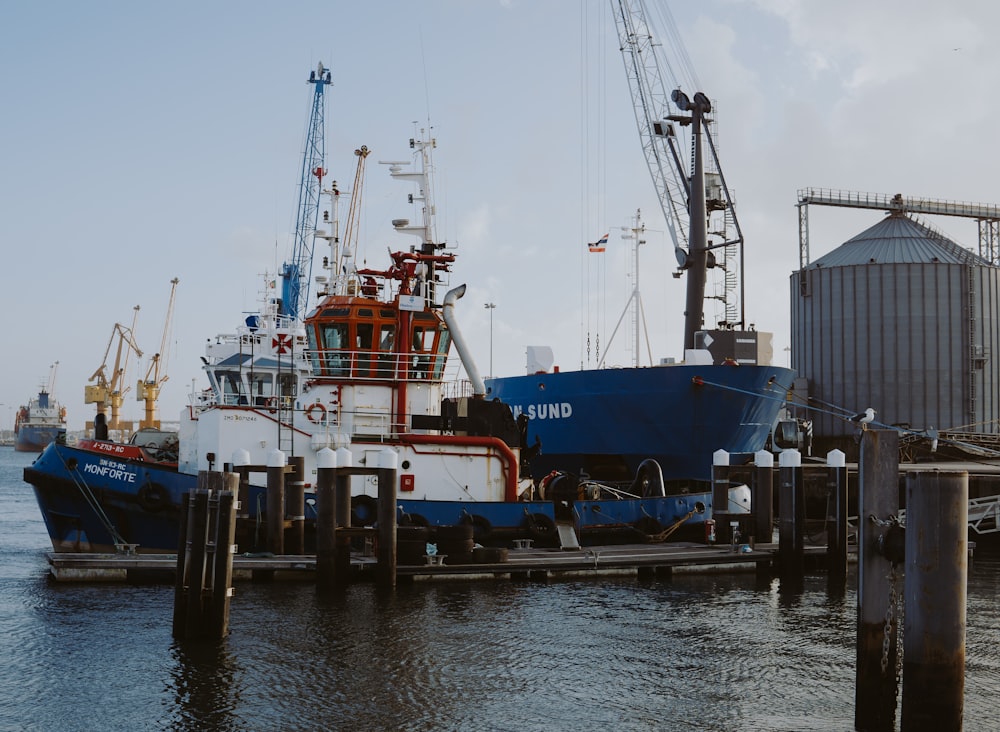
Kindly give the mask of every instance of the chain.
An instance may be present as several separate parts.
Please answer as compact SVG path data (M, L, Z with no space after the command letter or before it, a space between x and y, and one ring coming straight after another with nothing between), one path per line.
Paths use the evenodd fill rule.
M891 563L888 577L889 581L889 600L886 611L883 633L881 664L881 671L883 676L887 673L892 630L892 622L896 598L895 579L895 565Z

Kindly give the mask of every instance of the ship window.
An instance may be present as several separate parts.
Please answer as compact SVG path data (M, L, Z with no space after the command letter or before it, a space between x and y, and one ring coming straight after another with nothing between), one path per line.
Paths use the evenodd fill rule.
M321 352L323 370L326 374L334 376L346 376L349 372L350 354L345 350L349 348L349 323L321 323L323 348Z
M356 312L358 317L363 317L370 318L374 316L374 311L370 308L358 308Z
M446 361L451 339L450 332L446 330L442 330L438 341L437 354L435 361L433 372L433 378L439 380L442 376Z
M229 405L246 404L246 399L243 388L243 383L240 373L235 371L216 371L216 377L220 391L221 403L225 405Z
M396 313L390 309L384 309L380 311L380 316L384 318L394 319L396 317Z
M349 308L340 307L342 308L332 308L324 310L322 314L323 317L345 317L349 316L350 312Z
M273 390L272 375L269 373L264 373L252 372L250 376L251 391L252 401L254 406L266 406L268 398L273 397Z
M359 375L364 376L370 375L372 343L374 327L372 323L359 323L356 324L356 338L355 343L357 354L357 366L359 371Z
M392 378L394 370L394 355L392 352L394 344L395 328L395 323L381 323L379 333L379 340L378 371L377 376L380 378Z

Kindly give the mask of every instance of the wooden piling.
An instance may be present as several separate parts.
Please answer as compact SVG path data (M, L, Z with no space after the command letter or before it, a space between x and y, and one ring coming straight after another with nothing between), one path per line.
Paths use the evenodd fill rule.
M858 586L858 620L855 729L875 732L894 731L897 701L897 594L902 588L902 567L896 567L879 549L890 526L898 514L899 436L897 431L867 429L862 432L859 469Z
M968 473L964 471L922 471L906 476L906 506L903 682L901 732L928 730L939 732L961 731L963 721L968 553Z
M795 449L785 449L779 455L779 563L780 573L783 580L801 580L804 575L804 490L801 471L801 454Z
M184 513L180 521L173 621L173 635L179 639L221 639L228 633L230 601L232 590L233 542L235 535L235 504L234 491L240 478L234 473L221 473L213 471L200 471L196 491L183 497Z
M831 499L832 515L827 515L827 565L829 577L840 582L846 580L848 561L848 484L845 452L834 449L827 454L827 467L828 471L827 486Z
M336 452L338 471L335 481L335 524L337 528L350 529L352 525L351 508L351 476L349 470L353 465L353 455L347 447L340 447ZM338 581L344 584L350 583L351 577L351 540L348 531L337 531L335 538L335 562Z
M236 507L235 491L238 487L239 477L236 473L227 473L223 475L224 489L218 496L217 521L214 532L216 545L214 570L211 588L211 609L210 636L218 640L228 635L231 600L233 592L232 580L233 574L233 557L235 549Z
M335 490L337 454L329 448L324 448L317 453L317 510L318 514L316 532L316 572L317 590L324 591L337 586L335 557L336 553L336 513Z
M720 544L726 544L730 542L732 537L732 530L729 524L731 520L729 502L730 474L730 457L728 452L720 449L713 453L712 488L712 512L711 516L715 521L716 541Z
M267 468L267 550L275 554L284 554L285 480L286 457L282 451L276 449L269 454Z
M301 555L305 553L305 467L304 456L289 456L288 461L290 472L286 481L285 512L289 527L286 545L286 550L290 553Z
M393 450L386 448L380 453L377 473L378 489L378 537L376 579L376 584L384 589L391 589L396 587L396 567L397 563L396 548L396 469L399 455Z
M193 532L193 528L190 524L193 518L193 513L190 509L190 493L185 493L182 497L179 521L178 551L176 560L175 579L175 592L172 631L175 638L185 638L186 628L186 567L189 550L189 535Z
M754 524L753 533L756 542L765 543L771 543L773 536L774 513L773 508L773 492L774 456L769 450L762 450L755 453L755 466L752 483L751 506Z
M194 638L200 633L204 624L205 604L204 584L207 569L206 552L208 541L208 505L209 491L198 487L192 495L189 510L194 514L189 523L188 548L185 567L184 628L184 638ZM201 475L207 471L200 471L199 476L199 485L201 482Z

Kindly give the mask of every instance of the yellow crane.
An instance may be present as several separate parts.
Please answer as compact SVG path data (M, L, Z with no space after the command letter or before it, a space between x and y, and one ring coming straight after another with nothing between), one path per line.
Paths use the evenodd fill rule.
M121 429L120 415L123 400L130 387L122 388L130 354L133 350L138 358L142 356L142 352L136 344L133 336L138 313L140 308L137 304L134 308L132 327L128 328L119 323L115 323L107 345L102 363L88 380L97 384L85 386L84 403L89 404L96 404L97 415L103 415L103 420L108 429L117 430ZM109 379L107 373L107 361L116 336L118 340L114 366ZM110 404L111 416L108 421L106 412Z
M137 390L137 400L145 402L144 416L140 423L140 429L152 428L157 429L161 426L156 414L157 406L161 385L169 378L166 372L168 357L172 315L174 306L176 289L179 279L175 277L171 282L171 290L159 352L153 355L150 361L145 378L138 381Z

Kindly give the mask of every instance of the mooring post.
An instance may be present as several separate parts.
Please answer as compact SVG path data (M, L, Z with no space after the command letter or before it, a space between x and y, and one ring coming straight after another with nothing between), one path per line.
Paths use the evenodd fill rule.
M801 453L794 449L785 449L779 455L779 546L778 555L781 577L786 580L801 580L804 575L804 491L801 478Z
M282 451L275 449L268 455L267 470L267 550L276 555L284 554L285 480L286 457Z
M396 587L396 472L398 461L398 453L387 447L379 455L377 475L378 485L378 537L376 582L381 588L390 589Z
M859 464L858 589L858 618L855 729L873 732L894 730L897 701L897 634L898 618L897 583L901 589L902 550L904 545L892 536L898 535L899 477L899 436L897 431L865 429L862 433Z
M755 465L752 485L751 506L754 518L754 534L755 542L771 544L773 540L773 523L774 519L773 500L773 476L774 456L769 450L759 450L754 457Z
M348 447L339 447L336 452L338 469L335 486L335 523L338 528L350 529L352 524L351 507L351 477L349 469L353 467L353 454ZM338 531L335 537L335 555L336 575L340 584L345 585L351 581L351 539L347 531Z
M198 487L191 498L190 509L193 513L189 535L190 549L186 564L185 581L186 587L184 633L184 638L197 638L203 631L205 620L205 581L207 569L206 552L209 539L209 503L210 491ZM200 471L198 480L200 486L207 471Z
M846 580L848 561L848 490L846 456L844 452L834 449L827 454L827 468L828 472L827 485L833 511L833 516L827 516L826 524L827 538L827 562L829 577L838 581Z
M217 495L216 522L212 532L215 538L215 563L211 593L211 617L210 632L212 638L222 639L229 633L229 619L232 593L233 559L235 548L236 499L235 495L240 479L239 474L228 472L222 475L221 491Z
M190 555L190 545L189 536L194 532L191 524L193 517L193 511L190 506L191 502L190 493L184 493L182 497L181 510L179 518L178 552L176 561L175 580L175 593L172 631L175 638L181 639L185 637L186 630L187 596L187 575L188 559Z
M732 530L729 525L730 515L729 499L730 477L730 456L728 452L720 449L713 453L713 470L712 517L715 521L715 530L718 544L728 544L732 537Z
M336 546L336 513L335 490L337 453L327 447L320 450L316 455L317 465L317 491L316 566L317 590L328 590L336 585L336 566L335 562Z
M249 519L249 499L250 471L248 466L251 464L251 457L249 451L242 449L238 449L233 452L232 459L233 471L238 474L238 484L236 494L237 505L236 510L236 515L237 519Z
M929 730L944 732L961 731L963 722L968 554L968 473L964 471L922 471L906 476L906 501L903 683L901 732Z
M300 555L305 553L304 537L305 513L305 479L304 456L292 456L287 459L291 470L289 478L286 482L286 519L290 522L290 526L287 544L289 552Z

